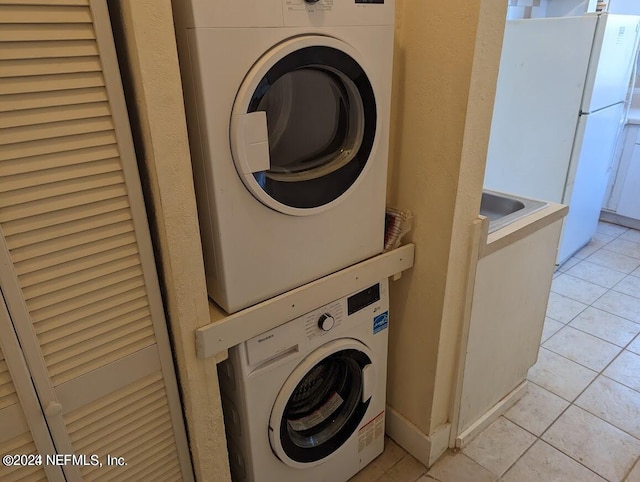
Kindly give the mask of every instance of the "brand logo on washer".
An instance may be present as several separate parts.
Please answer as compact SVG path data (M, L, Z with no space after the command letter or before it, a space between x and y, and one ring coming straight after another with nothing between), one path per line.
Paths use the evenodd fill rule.
M259 342L257 343L261 343L270 339L274 337L273 333L263 338L259 338L257 341Z

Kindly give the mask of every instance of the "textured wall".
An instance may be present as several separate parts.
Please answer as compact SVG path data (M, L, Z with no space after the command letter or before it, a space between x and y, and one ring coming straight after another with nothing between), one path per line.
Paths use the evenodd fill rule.
M170 0L117 0L111 2L112 16L136 146L157 254L164 300L171 331L190 443L190 447L197 479L204 481L224 481L230 479L215 359L204 360L195 357L194 329L209 323L209 313L187 135Z
M416 245L416 262L412 271L391 287L393 322L390 329L389 404L424 433L428 435L450 418L458 352L458 342L463 316L472 224L478 213L488 139L507 4L493 0L436 2L425 2L418 0L398 0L397 15L389 190L390 204L415 211L416 217L411 239Z

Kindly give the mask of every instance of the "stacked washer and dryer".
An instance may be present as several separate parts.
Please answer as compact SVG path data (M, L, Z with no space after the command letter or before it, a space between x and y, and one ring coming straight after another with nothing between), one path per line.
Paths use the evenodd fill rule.
M383 252L394 23L394 0L173 0L209 296L228 313L234 313ZM234 347L219 370L232 474L236 481L339 481L348 479L383 451L388 321L388 288L386 279L355 293L345 293L345 297Z

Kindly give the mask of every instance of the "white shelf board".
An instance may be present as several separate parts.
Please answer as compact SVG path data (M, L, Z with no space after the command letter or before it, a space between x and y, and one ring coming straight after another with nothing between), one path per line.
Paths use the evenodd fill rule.
M213 357L242 342L292 320L345 295L365 288L385 278L397 275L403 271L413 267L415 244L408 244L401 247L374 257L285 293L231 315L225 313L216 305L210 302L210 314L212 323L196 330L196 350L199 358Z

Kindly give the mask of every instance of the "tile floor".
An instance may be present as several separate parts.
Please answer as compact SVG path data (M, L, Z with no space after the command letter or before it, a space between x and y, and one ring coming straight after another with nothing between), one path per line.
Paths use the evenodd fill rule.
M389 438L383 454L351 481L356 482L372 481L381 482L477 482L492 481L515 482L560 482L613 481L640 482L640 232L601 222L593 241L563 265L554 275L538 362L529 372L529 390L522 399L459 452L445 454L429 471Z

